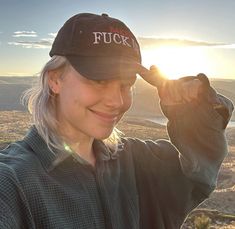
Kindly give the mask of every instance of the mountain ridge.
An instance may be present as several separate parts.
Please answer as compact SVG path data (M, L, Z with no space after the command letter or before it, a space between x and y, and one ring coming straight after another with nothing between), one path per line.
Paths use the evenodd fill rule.
M148 117L162 117L161 110L158 103L159 99L156 89L142 79L138 79L135 84L133 91L133 104L131 108L127 113L129 116ZM9 110L7 111L14 110L24 111L27 109L20 103L20 98L23 92L27 89L31 87L38 78L39 77L0 77L0 111ZM215 79L211 81L211 85L220 93L232 100L235 105L235 80L229 80ZM235 115L234 113L232 119L235 120Z

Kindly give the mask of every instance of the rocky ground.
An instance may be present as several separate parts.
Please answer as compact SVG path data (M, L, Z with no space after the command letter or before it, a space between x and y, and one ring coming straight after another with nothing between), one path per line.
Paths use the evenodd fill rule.
M235 228L235 128L229 128L226 132L229 146L229 153L224 162L221 168L218 180L218 184L216 190L211 195L209 199L207 200L189 215L183 227L184 229L195 228L194 223L195 219L202 217L202 220L206 218L206 219L210 220L210 228L215 228L228 229ZM2 111L0 114L0 148L4 148L8 143L22 138L30 125L30 115L24 112L14 111ZM138 137L144 139L152 139L167 138L166 130L164 126L139 118L128 117L123 119L118 126L119 129L124 132L126 136Z

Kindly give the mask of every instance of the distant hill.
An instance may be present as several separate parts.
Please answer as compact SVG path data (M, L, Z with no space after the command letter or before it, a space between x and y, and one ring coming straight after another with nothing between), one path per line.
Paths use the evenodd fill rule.
M21 84L1 84L0 82L0 110L3 111L3 110L7 111L14 110L18 110L22 111L26 109L21 105L20 100L20 99L22 92L29 88L29 85Z
M6 81L0 80L0 84L8 84L8 82Z
M148 116L146 117L155 116L162 116L158 103L155 102L160 100L159 99L156 89L141 79L138 79L135 85L134 94L134 100L133 105L128 114L136 116ZM211 80L211 85L216 89L218 93L222 94L232 100L235 106L235 80ZM234 111L232 119L235 120L235 113Z
M20 103L20 97L23 91L30 87L37 78L38 77L0 77L0 110L22 110L20 111L27 110ZM162 116L158 103L155 101L159 101L159 97L158 97L156 89L141 79L138 79L135 85L134 92L134 99L132 108L129 110L128 115L142 117L140 116L149 117L158 117ZM212 86L220 93L231 99L235 103L235 80L211 80ZM233 120L235 120L235 114L233 114Z
M31 85L33 81L34 83L35 79L36 81L37 79L36 75L35 77L27 77L29 76L21 77L12 77L4 76L0 76L0 84L5 84L3 83L12 84L22 84Z
M160 108L158 103L159 99L156 88L155 88L141 79L138 79L133 90L133 104L131 108L128 113L129 115L138 116L148 116L146 117L153 116L151 117L158 116L162 116Z
M0 111L4 111L4 110L8 111L13 110L18 110L23 111L27 109L23 107L20 102L20 98L23 92L24 91L30 87L36 79L36 77L0 77Z
M216 88L217 91L227 97L231 100L232 100L235 106L235 80L229 80L225 81L219 80L215 80L211 82L211 85L215 88Z

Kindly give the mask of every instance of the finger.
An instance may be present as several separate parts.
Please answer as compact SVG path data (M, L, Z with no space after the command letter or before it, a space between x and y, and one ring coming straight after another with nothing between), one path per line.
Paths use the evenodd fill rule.
M168 89L169 96L173 102L178 103L182 101L182 99L180 85L177 80L170 80L167 82L168 86L167 91Z
M183 99L189 102L193 100L198 99L200 89L202 84L198 79L193 79L195 80L188 81L183 83L182 86L182 95Z
M179 83L179 81L175 80L168 80L163 87L161 87L159 91L159 95L161 99L162 103L164 103L166 105L172 105L179 104L183 102L183 99L181 95L181 87Z
M154 66L154 65L150 67L150 70L149 70L143 66L141 65L140 64L138 74L147 82L153 86L158 87L158 88L162 86L164 80L162 79L164 78L156 66Z
M182 89L181 94L184 101L189 102L191 101L191 98L189 94L191 90L190 87L190 83L188 82L186 82L182 84Z
M158 68L154 65L151 65L150 67L150 71L152 71L155 72L153 71L158 72Z
M195 79L192 83L191 89L190 91L190 95L191 99L196 99L198 98L200 89L202 85L202 82L197 79Z
M199 92L200 96L208 99L208 92L210 88L210 82L207 76L203 73L199 73L196 77L197 77L198 81L199 79L202 84L199 89Z

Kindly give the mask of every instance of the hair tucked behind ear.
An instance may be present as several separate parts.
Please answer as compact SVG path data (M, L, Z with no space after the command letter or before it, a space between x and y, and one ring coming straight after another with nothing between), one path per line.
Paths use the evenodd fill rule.
M54 94L51 90L48 83L48 71L60 69L62 73L61 78L66 71L70 65L68 61L65 57L61 56L53 56L46 64L43 68L40 74L39 80L37 85L26 91L22 97L23 103L27 105L29 111L32 115L34 123L40 135L45 141L51 151L53 152L53 148L64 152L64 143L61 137L58 133L58 121L56 118L56 105L55 100L56 98ZM109 138L105 139L104 142L111 150L115 152L118 150L120 143L120 132L115 128Z

